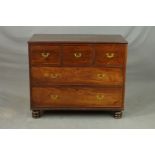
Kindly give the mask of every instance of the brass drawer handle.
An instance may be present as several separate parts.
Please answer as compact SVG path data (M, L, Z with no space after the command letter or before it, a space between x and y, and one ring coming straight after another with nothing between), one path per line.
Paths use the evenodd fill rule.
M103 79L105 76L105 74L97 74L97 76L99 79Z
M76 58L80 58L82 55L82 53L74 53L74 55Z
M106 53L107 58L111 59L112 58L113 58L115 54L113 53Z
M43 52L42 51L41 56L45 58L49 57L50 53L46 52L48 53Z
M50 77L54 79L57 78L59 78L57 77L61 75L57 74L50 74Z
M56 100L60 97L57 95L50 95L50 97L52 100Z
M103 100L104 99L104 95L96 95L97 100Z
M44 77L50 77L54 79L58 78L60 75L61 74L55 74L51 73L53 74L45 73L44 72Z

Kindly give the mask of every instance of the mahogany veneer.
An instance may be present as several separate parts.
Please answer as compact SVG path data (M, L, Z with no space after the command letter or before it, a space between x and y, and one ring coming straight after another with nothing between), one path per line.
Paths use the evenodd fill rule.
M32 116L36 118L40 117L41 113L45 110L103 110L114 111L114 118L121 118L124 107L125 85L126 62L127 54L127 42L122 36L118 35L76 35L42 34L32 36L28 43L29 49L29 59L30 81L30 99L32 112Z

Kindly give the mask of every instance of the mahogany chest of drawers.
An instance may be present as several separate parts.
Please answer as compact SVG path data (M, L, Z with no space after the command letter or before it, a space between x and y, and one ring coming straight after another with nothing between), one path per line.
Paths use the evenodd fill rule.
M127 51L128 43L122 36L118 35L71 35L67 34L63 35L57 34L36 34L28 41L29 53L29 62L30 84L30 98L32 114L33 117L36 118L40 117L43 111L48 110L103 110L111 111L115 118L121 118L124 107L125 85L126 62L127 56Z

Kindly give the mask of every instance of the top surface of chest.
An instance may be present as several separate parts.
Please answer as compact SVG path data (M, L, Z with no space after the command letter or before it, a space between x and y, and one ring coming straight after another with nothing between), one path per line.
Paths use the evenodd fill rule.
M90 35L86 34L88 35L76 34L77 35L73 34L36 34L34 35L33 35L31 39L29 41L30 43L37 42L43 42L60 43L69 43L67 42L72 43L118 43L127 44L127 41L120 35Z

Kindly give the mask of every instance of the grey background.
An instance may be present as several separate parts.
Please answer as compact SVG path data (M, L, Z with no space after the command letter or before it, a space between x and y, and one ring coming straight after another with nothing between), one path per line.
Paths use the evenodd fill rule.
M155 27L0 27L0 128L155 128L155 74L154 70L155 66ZM31 112L29 106L29 89L28 66L28 61L27 42L33 33L59 33L88 34L122 34L129 43L127 71L126 93L125 102L126 104L123 118L119 120L115 120L109 114L101 113L47 113L41 118L36 120L31 118Z

